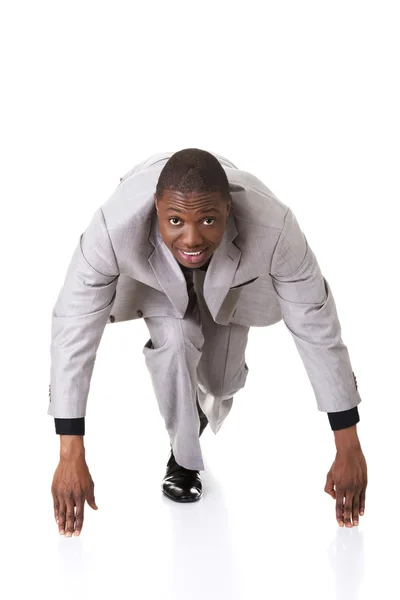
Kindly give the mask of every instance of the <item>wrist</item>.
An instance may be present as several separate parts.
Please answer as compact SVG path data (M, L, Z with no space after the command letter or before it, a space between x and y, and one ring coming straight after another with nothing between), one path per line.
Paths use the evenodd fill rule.
M336 447L338 451L347 450L351 450L356 448L360 448L360 442L358 437L356 424L351 427L346 428L340 430L334 431L334 435Z
M79 458L85 456L85 451L83 439L83 436L77 435L60 435L60 458Z

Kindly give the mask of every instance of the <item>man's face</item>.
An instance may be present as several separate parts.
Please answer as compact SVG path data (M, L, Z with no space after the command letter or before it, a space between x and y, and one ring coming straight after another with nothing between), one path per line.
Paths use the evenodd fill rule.
M159 222L160 232L164 242L178 262L186 267L197 268L205 264L210 258L220 243L222 239L230 209L231 202L222 198L219 192L196 192L186 195L173 190L165 190L162 196L159 200L154 196Z

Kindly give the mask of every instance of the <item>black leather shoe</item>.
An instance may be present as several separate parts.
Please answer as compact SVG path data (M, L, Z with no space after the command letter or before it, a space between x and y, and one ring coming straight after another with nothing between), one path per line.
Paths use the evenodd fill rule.
M177 463L171 449L171 454L167 464L167 468L165 476L162 483L162 492L169 498L177 502L194 502L198 500L202 497L202 482L198 471L186 469Z

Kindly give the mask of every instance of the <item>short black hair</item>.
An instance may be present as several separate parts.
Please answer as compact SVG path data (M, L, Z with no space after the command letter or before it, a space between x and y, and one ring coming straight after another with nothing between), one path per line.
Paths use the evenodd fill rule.
M195 148L189 148L178 151L171 156L161 171L156 188L156 193L157 199L161 198L165 190L172 190L187 194L194 192L220 192L221 196L227 200L230 198L230 191L228 179L224 170L217 158L212 154L206 151Z

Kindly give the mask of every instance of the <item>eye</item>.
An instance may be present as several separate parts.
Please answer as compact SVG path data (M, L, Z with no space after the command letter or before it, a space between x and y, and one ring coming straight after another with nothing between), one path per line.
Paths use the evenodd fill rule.
M214 218L207 218L202 222L209 221L213 221L210 223L205 224L208 226L214 224L214 223L216 219Z
M173 217L169 219L169 221L172 225L176 226L178 224L180 223L173 223L171 222L174 220L179 222L180 220L180 219L176 217Z

